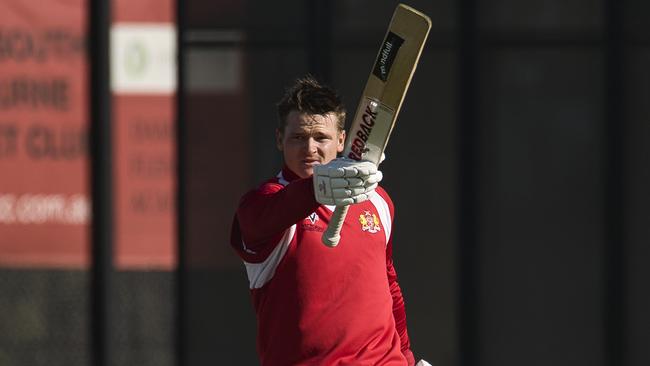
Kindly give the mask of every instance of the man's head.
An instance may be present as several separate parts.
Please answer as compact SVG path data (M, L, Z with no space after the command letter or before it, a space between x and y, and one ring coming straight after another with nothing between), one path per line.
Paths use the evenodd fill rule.
M346 112L337 93L310 77L306 77L296 81L294 85L288 89L284 96L278 104L279 125L276 131L276 141L278 149L283 152L285 164L295 173L302 178L310 177L313 173L313 166L327 163L336 157L337 153L342 152L344 147L345 137L344 125Z

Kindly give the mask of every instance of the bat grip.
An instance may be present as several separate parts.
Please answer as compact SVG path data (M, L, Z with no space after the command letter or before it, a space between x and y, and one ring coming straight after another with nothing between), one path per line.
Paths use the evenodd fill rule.
M336 206L326 230L325 231L322 236L322 243L329 247L333 247L337 246L341 238L340 233L348 211L349 206Z

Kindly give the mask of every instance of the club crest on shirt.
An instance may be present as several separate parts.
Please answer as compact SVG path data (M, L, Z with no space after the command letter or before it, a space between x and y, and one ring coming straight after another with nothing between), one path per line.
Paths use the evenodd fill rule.
M310 224L315 224L319 219L318 214L317 216L316 212L314 212L307 217L307 219L312 223Z
M359 216L359 221L361 225L362 231L367 231L374 234L381 230L379 220L375 214L368 211L364 211L364 213Z

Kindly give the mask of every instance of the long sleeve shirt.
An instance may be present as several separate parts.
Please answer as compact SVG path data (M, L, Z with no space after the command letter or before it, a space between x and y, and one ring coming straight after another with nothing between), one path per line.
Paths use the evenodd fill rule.
M393 204L386 192L379 187L368 201L350 206L341 234L341 240L337 248L328 248L321 243L321 236L331 217L334 207L321 205L314 199L312 178L300 179L285 167L279 175L243 196L233 222L231 244L245 264L258 326L257 349L263 366L289 365L414 365L408 336L404 302L392 259L392 221L394 210Z

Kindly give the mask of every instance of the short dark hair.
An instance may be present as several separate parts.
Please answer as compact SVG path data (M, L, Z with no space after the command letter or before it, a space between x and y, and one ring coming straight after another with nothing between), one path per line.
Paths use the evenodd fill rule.
M284 95L277 105L279 121L278 127L280 132L284 132L287 117L291 111L295 111L309 115L325 115L329 113L334 113L337 118L337 125L339 132L344 130L345 124L346 111L339 96L334 90L327 86L321 84L311 76L307 76L297 79L291 87L287 89Z

